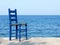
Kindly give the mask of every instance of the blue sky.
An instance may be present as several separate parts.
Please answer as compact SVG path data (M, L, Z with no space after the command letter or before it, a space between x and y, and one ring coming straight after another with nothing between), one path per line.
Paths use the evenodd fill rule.
M17 9L18 15L60 15L60 0L0 0L0 15L8 15L8 8L15 9Z

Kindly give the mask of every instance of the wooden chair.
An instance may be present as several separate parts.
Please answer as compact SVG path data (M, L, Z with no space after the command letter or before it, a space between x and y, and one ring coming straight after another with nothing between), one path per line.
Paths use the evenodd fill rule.
M9 13L9 28L10 26L9 35L9 40L13 39L11 38L13 37L17 38L15 39L19 39L20 42L21 38L23 35L21 35L22 31L23 30L24 33L25 31L25 36L27 41L27 23L22 23L18 24L17 17L17 10L15 9L16 10L12 10L8 9ZM21 28L21 26L25 26L25 29L22 29ZM14 31L12 28L14 25L15 27L14 26L15 29ZM19 26L19 30L18 28ZM19 32L19 36L18 34ZM14 34L16 35L13 35ZM18 37L19 37L20 38L18 38Z

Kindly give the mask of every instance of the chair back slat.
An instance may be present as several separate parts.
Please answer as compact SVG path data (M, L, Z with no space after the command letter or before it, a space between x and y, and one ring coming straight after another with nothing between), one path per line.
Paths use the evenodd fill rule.
M10 10L9 8L9 16L10 24L13 24L10 22L15 21L17 23L18 23L17 20L17 10L16 9L14 10ZM14 17L14 19L10 19L13 18ZM13 14L12 15L12 13L13 13Z

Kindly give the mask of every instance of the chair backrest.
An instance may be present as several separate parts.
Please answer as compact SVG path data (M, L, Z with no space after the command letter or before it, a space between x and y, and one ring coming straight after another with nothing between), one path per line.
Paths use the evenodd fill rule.
M11 25L14 20L15 23L19 23L17 21L17 10L16 9L14 10L8 9L9 11L9 17L10 23Z
M9 40L11 40L13 32L12 25L13 24L19 23L17 21L17 10L16 9L14 10L8 9L9 15L9 23L10 27L9 34ZM18 35L17 31L18 27L17 29L17 25L15 25L15 31L14 29L15 33L14 33L17 40L17 33Z

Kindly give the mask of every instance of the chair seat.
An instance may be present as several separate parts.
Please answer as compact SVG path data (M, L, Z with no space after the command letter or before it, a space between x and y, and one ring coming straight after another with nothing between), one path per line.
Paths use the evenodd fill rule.
M12 26L17 26L22 25L22 26L27 24L25 23L19 23L21 24L15 23L17 24L9 24Z
M12 26L16 26L20 24L18 24L9 24Z

